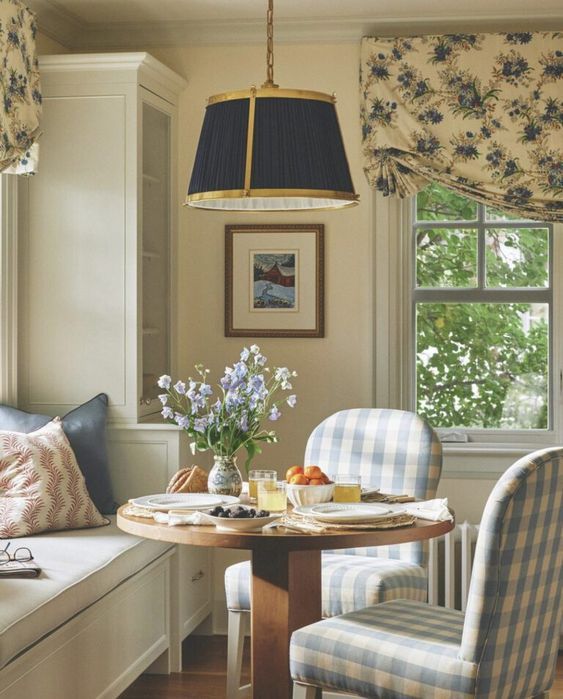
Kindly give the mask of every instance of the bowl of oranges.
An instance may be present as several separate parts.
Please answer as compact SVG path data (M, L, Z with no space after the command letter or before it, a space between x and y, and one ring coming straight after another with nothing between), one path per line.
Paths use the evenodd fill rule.
M293 466L288 469L286 473L287 487L287 497L294 507L301 506L318 504L328 502L332 499L334 488L334 483L330 481L329 477L316 465L308 466Z

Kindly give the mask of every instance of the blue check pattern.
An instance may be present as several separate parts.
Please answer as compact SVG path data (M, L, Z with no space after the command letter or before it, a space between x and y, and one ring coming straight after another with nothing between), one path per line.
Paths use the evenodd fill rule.
M561 542L563 485L562 480L563 448L541 450L519 460L501 477L489 497L481 523L466 613L405 600L397 600L312 624L295 632L291 639L290 664L293 679L301 683L377 699L527 699L549 690L554 678L561 620L562 549Z
M407 493L423 499L434 498L441 473L442 453L439 438L425 421L413 413L397 410L353 409L339 412L326 419L310 434L305 453L305 464L318 464L327 473L353 473L361 475L363 484L379 487L383 492L401 494ZM322 560L323 617L330 617L389 600L404 598L421 601L427 599L426 545L416 542L393 546L349 549L324 553ZM250 562L230 566L225 572L225 586L228 609L232 611L250 611Z

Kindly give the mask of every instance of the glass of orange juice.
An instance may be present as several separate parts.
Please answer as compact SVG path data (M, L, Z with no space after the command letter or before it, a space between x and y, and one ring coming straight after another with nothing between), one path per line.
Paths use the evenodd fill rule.
M287 508L287 481L265 480L258 481L258 495L257 500L258 508L272 512L285 512Z
M359 475L351 474L336 474L334 477L335 484L333 496L333 502L360 502L361 498L361 478Z
M274 470L251 470L249 473L249 489L248 494L251 501L256 503L257 499L258 483L264 481L275 482L277 478L277 472Z

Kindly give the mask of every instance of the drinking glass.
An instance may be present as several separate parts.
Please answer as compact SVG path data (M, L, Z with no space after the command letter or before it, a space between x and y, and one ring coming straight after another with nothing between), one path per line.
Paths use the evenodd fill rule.
M359 475L349 474L338 474L334 477L335 483L333 498L333 502L360 502L361 498L361 478Z
M249 473L249 493L248 491L249 498L252 502L256 502L257 499L258 483L262 481L271 481L275 482L277 478L277 473L273 470L251 470Z
M287 508L287 481L264 480L258 481L258 508L272 512L285 512Z

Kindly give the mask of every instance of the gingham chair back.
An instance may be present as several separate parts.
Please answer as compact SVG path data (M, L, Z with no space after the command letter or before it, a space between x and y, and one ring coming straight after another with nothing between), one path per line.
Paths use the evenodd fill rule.
M338 412L326 419L314 429L308 440L305 453L305 464L315 464L328 474L349 473L361 475L363 485L379 487L382 492L398 494L406 493L424 499L434 498L441 474L442 460L441 442L433 429L419 416L410 412L387 409L351 409ZM418 542L401 545L350 549L338 552L408 560L421 566L426 562L426 546Z
M487 501L481 523L475 556L461 646L461 658L479 665L476 696L517 699L536 695L550 683L546 680L554 671L558 649L561 618L562 510L562 485L563 447L537 451L517 461L499 480Z

